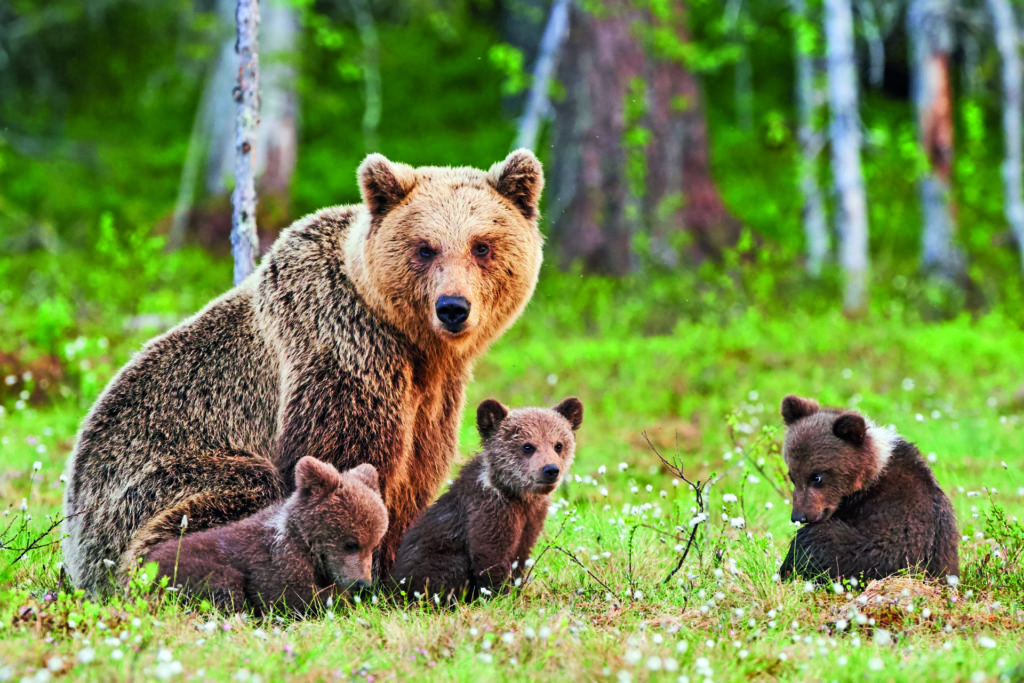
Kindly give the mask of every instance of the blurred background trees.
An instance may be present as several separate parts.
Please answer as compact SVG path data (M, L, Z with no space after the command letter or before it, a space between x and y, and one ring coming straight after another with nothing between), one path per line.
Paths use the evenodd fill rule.
M534 145L549 170L544 222L552 252L549 268L631 280L717 268L717 273L754 261L772 276L769 288L806 291L854 314L869 308L872 292L916 292L919 304L941 316L1019 301L1024 243L1021 155L1020 10L1011 0L663 0L582 2L567 0L267 0L261 4L261 125L253 152L260 203L257 217L264 249L281 227L316 207L359 200L353 172L365 152L376 150L405 163L488 165L522 140ZM103 215L121 232L155 239L172 253L187 245L218 253L227 250L234 154L235 0L51 0L10 0L0 6L0 245L7 254L92 248Z

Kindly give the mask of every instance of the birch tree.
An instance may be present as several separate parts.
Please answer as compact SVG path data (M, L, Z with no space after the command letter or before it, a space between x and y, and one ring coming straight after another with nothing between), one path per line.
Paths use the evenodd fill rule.
M569 7L571 0L555 0L542 36L533 72L532 85L527 97L514 148L523 148L534 149L538 138L542 121L549 113L551 108L548 92L553 74L558 62L558 56L569 28Z
M844 310L851 313L862 310L866 304L866 290L868 274L868 230L865 191L860 159L861 137L858 109L858 82L855 67L852 11L849 0L825 0L825 20L829 100L830 106L830 133L833 175L837 197L837 231L840 239L839 260L845 274Z
M953 43L951 24L952 0L911 0L907 16L907 31L911 44L911 88L917 116L919 140L928 164L919 179L918 184L924 222L922 237L922 263L925 269L949 281L959 280L963 271L963 258L955 243L955 226L951 201L951 178L953 151L953 105L950 72L950 55Z
M234 262L234 284L238 284L254 270L257 251L255 173L253 161L253 149L256 139L259 121L258 40L259 12L258 0L238 0L236 15L237 29L236 49L239 58L238 81L233 93L236 104L235 131L235 188L232 194L232 226L231 239Z
M1018 24L1009 0L987 0L988 9L992 17L996 46L1001 58L1001 76L1003 95L1003 114L1002 119L1005 154L1002 170L1004 189L1004 211L1021 254L1021 266L1024 271L1024 201L1022 193L1022 118L1024 111L1022 104L1022 75Z
M803 201L802 218L807 246L808 270L814 275L820 274L822 267L828 256L829 244L824 205L818 182L816 158L822 146L819 134L815 131L814 122L819 102L819 94L815 86L814 41L805 0L792 0L795 28L796 101L798 120L798 141L800 146L799 183Z

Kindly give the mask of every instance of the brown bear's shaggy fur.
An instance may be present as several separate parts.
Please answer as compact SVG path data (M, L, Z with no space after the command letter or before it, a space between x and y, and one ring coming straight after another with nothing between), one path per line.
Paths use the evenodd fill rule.
M377 555L377 572L389 571L403 531L435 495L456 453L458 423L472 361L515 320L533 293L541 261L542 238L535 223L543 173L533 153L520 149L487 172L468 168L408 167L371 154L358 169L364 204L321 210L286 229L251 277L169 332L151 341L112 381L84 421L69 466L69 484L65 496L65 565L74 583L92 593L103 593L111 586L104 561L131 567L160 541L178 536L181 516L189 516L189 533L248 516L292 490L295 463L309 454L344 470L366 462L376 466L389 516L389 531Z
M412 525L403 539L391 576L393 584L409 598L436 594L445 600L455 597L473 598L483 590L497 592L520 575L546 519L551 495L572 464L575 448L575 432L582 422L583 406L577 398L567 398L552 409L528 408L511 411L493 398L481 403L477 411L478 429L482 439L482 452L463 467L450 489Z
M810 578L881 578L906 569L916 569L935 577L959 574L958 535L953 509L915 446L903 440L893 431L878 427L857 412L822 409L817 402L789 394L781 405L786 428L784 455L794 487L792 521L805 523L795 535L779 573L785 578L795 574Z
M355 587L365 587L371 580L372 557L388 527L387 512L380 495L377 473L373 466L366 463L341 474L332 466L308 456L301 459L295 468L296 490L286 501L274 504L245 519L175 539L167 539L154 547L147 558L159 564L159 575L169 577L189 594L207 597L219 606L265 613L277 605L302 614L315 603Z

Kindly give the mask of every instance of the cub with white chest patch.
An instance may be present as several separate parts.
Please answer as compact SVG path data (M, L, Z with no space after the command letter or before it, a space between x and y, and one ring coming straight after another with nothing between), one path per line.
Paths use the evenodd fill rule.
M554 490L565 476L575 456L575 432L582 423L583 405L576 397L565 399L552 409L527 408L511 411L493 398L479 404L476 423L483 442L482 452L463 467L450 489L415 522L403 538L391 576L393 584L411 598L436 594L441 598L472 598L485 591L498 592L520 576L543 526Z
M784 456L794 487L792 521L804 523L794 538L779 573L785 578L796 575L808 578L882 578L910 568L935 577L959 574L957 544L959 536L952 506L916 447L888 428L881 428L857 412L822 408L816 401L788 394L780 409L786 425Z

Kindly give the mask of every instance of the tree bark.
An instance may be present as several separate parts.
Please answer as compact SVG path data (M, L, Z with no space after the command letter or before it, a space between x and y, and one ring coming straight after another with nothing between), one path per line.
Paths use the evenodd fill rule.
M548 215L552 217L555 246L563 265L579 262L586 271L622 275L638 268L640 261L636 246L643 246L656 261L670 265L678 261L680 234L686 232L695 259L715 254L738 239L739 227L726 210L710 173L706 130L697 81L677 60L666 54L647 54L643 35L657 22L667 22L682 45L686 40L683 3L669 3L670 17L655 18L625 0L605 1L599 14L590 13L573 3L570 16L571 31L559 63L559 81L566 87L566 95L555 107Z
M924 216L922 243L922 260L924 268L949 281L959 280L963 273L963 257L955 243L954 211L951 202L951 176L953 153L953 106L950 73L950 55L953 39L950 23L952 0L912 0L908 9L907 30L912 46L911 65L912 93L916 108L920 143L928 162L928 169L919 180L920 199Z
M253 147L256 141L259 119L258 39L259 13L258 0L238 0L236 17L237 25L237 40L236 47L239 59L238 80L234 93L236 105L235 132L235 188L231 198L233 208L231 241L234 260L234 284L238 284L254 270L257 251L255 172L253 161Z
M807 247L808 271L815 276L819 275L830 250L824 205L817 177L817 157L822 146L820 136L815 130L814 120L819 107L819 94L815 86L815 67L810 45L803 44L801 25L810 25L805 0L792 0L794 19L798 24L795 31L796 99L798 122L798 141L800 146L799 183L803 200L802 217Z
M849 0L825 0L825 19L830 109L830 135L832 151L832 167L837 196L837 229L840 239L839 257L845 276L844 310L848 313L857 313L865 307L869 264L868 249L868 229L865 192L860 160L861 138L858 110L857 74L855 68L852 12Z
M1009 0L986 0L992 18L996 45L1002 61L1001 74L1003 94L1003 114L1002 119L1005 156L1002 168L1004 187L1004 212L1021 254L1021 267L1024 272L1024 199L1022 193L1022 120L1024 113L1022 102L1022 71L1019 51L1020 47L1018 23Z

